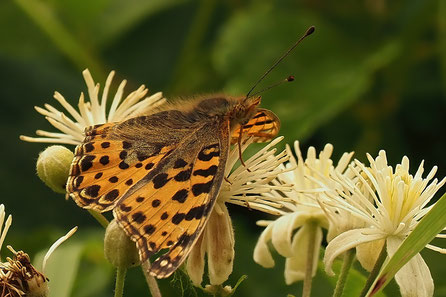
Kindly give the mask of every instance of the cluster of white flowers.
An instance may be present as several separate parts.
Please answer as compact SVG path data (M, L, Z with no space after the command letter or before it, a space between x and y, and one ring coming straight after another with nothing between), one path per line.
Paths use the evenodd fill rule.
M209 281L211 285L220 285L225 282L232 271L234 256L234 237L232 224L225 203L232 203L276 215L277 220L259 221L258 225L266 227L260 236L254 251L254 261L265 267L272 267L275 263L269 249L269 242L286 259L285 280L287 285L305 278L308 254L313 254L312 276L316 273L318 258L323 238L323 229L329 230L326 239L329 243L325 252L324 262L327 273L332 274L332 263L336 257L351 249L355 249L358 260L365 269L371 270L384 243L388 256L392 256L401 243L406 238L432 206L431 201L434 195L446 181L433 179L436 172L435 166L424 179L422 162L414 176L409 173L409 161L406 156L395 168L388 166L385 152L381 151L375 159L368 155L369 166L352 159L353 153L344 153L335 167L331 158L334 146L327 144L317 157L316 148L309 147L306 158L302 156L298 141L294 143L295 158L289 146L278 155L273 147L283 138L278 138L247 160L244 166L234 167L238 159L238 148L230 151L225 176L217 202L204 231L189 255L186 267L192 282L197 286L201 286L205 264L204 260L207 253ZM70 144L81 144L85 127L106 122L119 121L136 116L142 110L147 110L166 102L161 93L144 98L148 90L143 86L131 93L121 103L125 82L121 82L107 114L106 107L108 94L114 72L109 74L99 103L99 84L95 84L89 72L83 72L91 102L85 102L84 95L79 96L79 113L57 91L54 97L71 115L72 119L50 105L45 105L45 109L36 107L37 111L46 116L47 120L63 133L36 131L41 138L21 136L24 141ZM396 278L403 296L433 296L433 282L429 270L419 253L399 271ZM427 247L440 252L445 251L429 244ZM243 146L243 150L250 144L249 139Z
M436 166L423 178L423 162L413 177L409 172L409 161L407 156L394 168L388 165L385 152L381 150L375 159L367 155L370 165L367 166L357 160L350 161L353 154L344 154L335 168L330 157L333 149L331 145L327 145L317 158L313 146L308 151L307 158L303 160L297 141L294 149L298 157L297 163L292 157L291 163L298 168L294 171L294 191L285 196L294 200L295 205L274 222L258 222L262 225L268 225L258 241L254 254L254 260L265 267L272 267L274 263L265 243L270 240L277 251L286 258L285 279L288 284L304 278L306 249L309 236L305 234L307 223L318 224L314 247L315 259L319 253L322 236L321 228L328 229L327 237L328 245L325 251L324 261L326 272L333 275L332 264L336 257L355 247L358 260L365 269L371 271L384 245L390 258L403 241L416 226L422 217L434 206L430 203L435 194L446 181L446 177L440 181L433 179L437 170ZM419 253L396 274L395 278L400 288L402 296L433 296L434 285L429 269ZM291 182L289 173L279 174L277 179ZM429 244L430 249L444 253L445 250ZM293 230L300 228L294 235Z

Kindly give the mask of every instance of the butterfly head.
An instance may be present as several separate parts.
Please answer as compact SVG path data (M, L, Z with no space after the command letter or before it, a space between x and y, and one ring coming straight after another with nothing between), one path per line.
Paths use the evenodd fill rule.
M234 121L238 124L245 124L255 115L256 111L257 108L261 101L261 96L256 97L244 98L236 103L233 109L231 116Z

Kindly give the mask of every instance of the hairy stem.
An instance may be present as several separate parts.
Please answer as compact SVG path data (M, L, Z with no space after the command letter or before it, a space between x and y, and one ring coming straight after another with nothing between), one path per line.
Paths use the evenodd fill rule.
M309 297L311 293L312 280L313 276L314 255L315 239L316 241L317 224L314 222L308 222L307 224L309 235L308 241L306 265L305 276L304 280L303 287L302 297Z
M122 297L124 288L125 277L127 269L123 267L118 267L117 270L116 281L115 286L115 290L114 297Z
M348 274L353 262L355 254L354 249L350 249L344 253L344 257L341 271L337 281L335 289L333 295L333 297L341 297L347 280Z
M152 296L153 297L160 297L162 296L160 290L158 286L157 280L149 273L150 268L150 264L149 259L141 264L141 267L150 291Z
M88 210L89 213L105 228L107 228L109 221L100 213L96 211L92 210Z

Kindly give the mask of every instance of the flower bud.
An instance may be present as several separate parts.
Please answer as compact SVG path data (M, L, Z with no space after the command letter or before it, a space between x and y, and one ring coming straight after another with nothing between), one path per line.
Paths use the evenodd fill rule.
M36 167L39 178L49 187L54 191L58 193L66 193L65 187L69 172L69 171L74 155L71 151L63 146L55 145L47 148L42 152L40 154L38 158Z
M113 266L123 268L127 268L138 265L140 263L138 251L134 242L126 235L124 231L117 223L114 218L107 227L105 234L104 243L104 254L107 259Z

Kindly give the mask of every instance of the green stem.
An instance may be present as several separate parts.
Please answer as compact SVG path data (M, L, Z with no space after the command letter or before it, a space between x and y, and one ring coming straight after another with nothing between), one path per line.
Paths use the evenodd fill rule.
M355 254L355 250L354 249L350 249L344 253L344 258L342 268L336 284L335 291L334 289L333 297L341 297L347 280L348 274L353 262Z
M307 255L306 267L305 276L304 280L303 287L302 297L309 297L311 293L311 289L313 276L314 254L315 241L316 239L317 225L315 222L309 222L307 224L309 236L308 240Z
M109 222L105 217L105 216L98 212L93 210L88 210L89 213L106 229L109 223Z
M124 285L126 273L127 269L123 267L118 267L117 270L116 281L115 286L115 290L114 297L122 297L123 295Z
M384 262L387 257L386 246L386 244L384 243L381 251L371 272L370 273L365 285L359 297L365 297L370 288L374 282Z
M153 297L162 297L160 290L158 286L157 280L149 273L150 267L150 263L148 259L141 264L141 267L150 291L152 296Z

